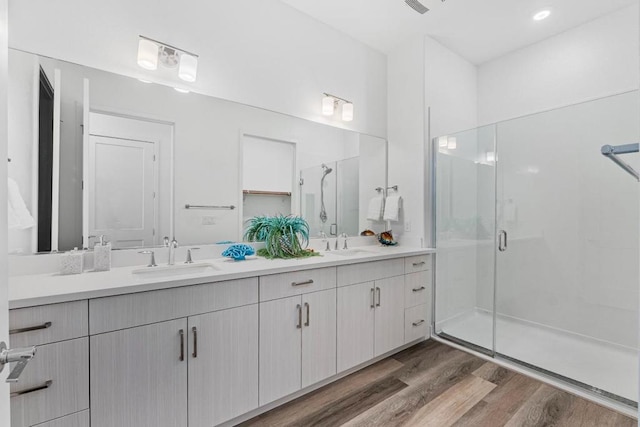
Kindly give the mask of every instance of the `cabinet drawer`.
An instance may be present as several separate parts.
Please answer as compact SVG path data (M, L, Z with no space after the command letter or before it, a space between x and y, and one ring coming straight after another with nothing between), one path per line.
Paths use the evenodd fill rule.
M368 262L361 263L338 267L337 274L337 280L338 286L344 286L361 283L398 276L404 274L404 261L401 257L397 259Z
M336 287L336 267L323 268L269 275L260 277L260 301L266 301L314 292L328 289Z
M51 343L80 337L88 335L88 302L84 301L56 304L9 310L9 324L11 345L13 348Z
M36 355L21 375L19 382L11 385L11 409L12 427L30 426L77 412L89 408L89 362L88 337L39 346Z
M429 333L429 329L430 319L428 305L420 305L415 307L405 309L405 343L409 343L418 339L427 337Z
M33 426L34 427L90 427L89 416L89 409L84 411L73 414L60 418L47 422Z
M412 273L405 275L405 307L408 308L418 305L427 304L429 301L429 296L431 292L432 280L431 272L427 271Z
M253 278L244 279L190 286L94 299L90 300L90 331L91 335L149 324L251 304L258 303L258 278Z
M405 258L405 273L410 273L420 271L426 271L431 270L431 255L420 255L418 256L409 257Z

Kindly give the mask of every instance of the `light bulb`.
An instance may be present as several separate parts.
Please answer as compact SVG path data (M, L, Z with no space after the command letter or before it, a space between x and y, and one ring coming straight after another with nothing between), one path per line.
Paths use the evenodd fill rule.
M335 101L333 97L326 95L325 95L322 102L322 114L328 116L330 116L334 114L334 105Z
M181 79L188 82L193 82L196 80L197 72L197 68L198 62L197 57L183 52L180 56L180 62L178 74Z
M549 10L542 10L534 15L533 18L536 21L541 21L547 18L551 15L551 11Z
M150 70L156 70L158 66L158 58L159 46L154 42L140 37L139 44L137 62L139 66L145 69Z
M447 149L451 150L455 150L457 147L457 138L455 137L448 137L447 142Z
M342 120L346 122L352 121L354 117L354 107L353 103L349 102L346 102L342 107Z

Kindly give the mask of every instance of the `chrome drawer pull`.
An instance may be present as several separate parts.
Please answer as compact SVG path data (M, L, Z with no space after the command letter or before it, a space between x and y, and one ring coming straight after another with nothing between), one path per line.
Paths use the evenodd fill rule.
M306 321L304 325L304 326L308 327L310 324L310 305L309 303L305 303L306 311Z
M36 326L22 328L14 329L10 330L9 333L10 335L27 332L46 329L51 327L52 326L52 322L45 322L44 324Z
M376 287L377 296L377 300L376 307L380 307L381 305L381 291L380 287Z
M296 307L296 309L298 313L298 322L296 326L297 329L302 329L302 308L300 304L299 303Z
M420 320L416 322L413 322L413 326L415 327L419 326L425 322L425 320Z
M373 288L371 288L371 303L370 308L375 308L375 289Z
M194 325L194 327L192 327L193 339L193 351L192 356L193 358L197 358L197 329Z
M425 288L427 287L421 286L423 287L417 288L412 289L413 292L419 292L427 289Z
M16 392L12 392L10 395L10 398L18 397L19 396L38 391L47 389L52 385L53 381L52 380L48 380L42 385Z
M179 330L180 344L180 354L179 361L184 361L184 330L182 329Z
M423 266L427 263L424 261L420 261L422 262L414 262L412 265L415 267Z
M311 284L315 283L314 282L314 280L310 279L309 280L302 282L293 282L292 281L291 286L297 287L295 286L301 286Z

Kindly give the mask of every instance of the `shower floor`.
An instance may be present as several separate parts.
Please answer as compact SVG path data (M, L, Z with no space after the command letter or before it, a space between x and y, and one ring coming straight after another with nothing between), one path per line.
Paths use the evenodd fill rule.
M637 379L638 375L638 351L629 348L529 322L505 316L498 315L496 327L496 352L506 356L564 376L636 402L638 401ZM488 349L492 349L492 314L482 310L477 310L466 315L445 322L441 328L441 332Z

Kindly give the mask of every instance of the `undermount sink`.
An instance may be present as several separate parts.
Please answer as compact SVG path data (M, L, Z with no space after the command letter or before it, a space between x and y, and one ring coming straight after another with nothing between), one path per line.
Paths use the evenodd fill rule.
M219 266L209 263L195 263L191 264L181 264L162 266L140 268L132 271L132 275L142 278L156 278L205 273L209 272L210 273L220 270Z
M347 257L360 255L373 254L374 252L367 250L359 248L355 248L351 249L348 249L331 251L326 253L334 255L342 256Z

